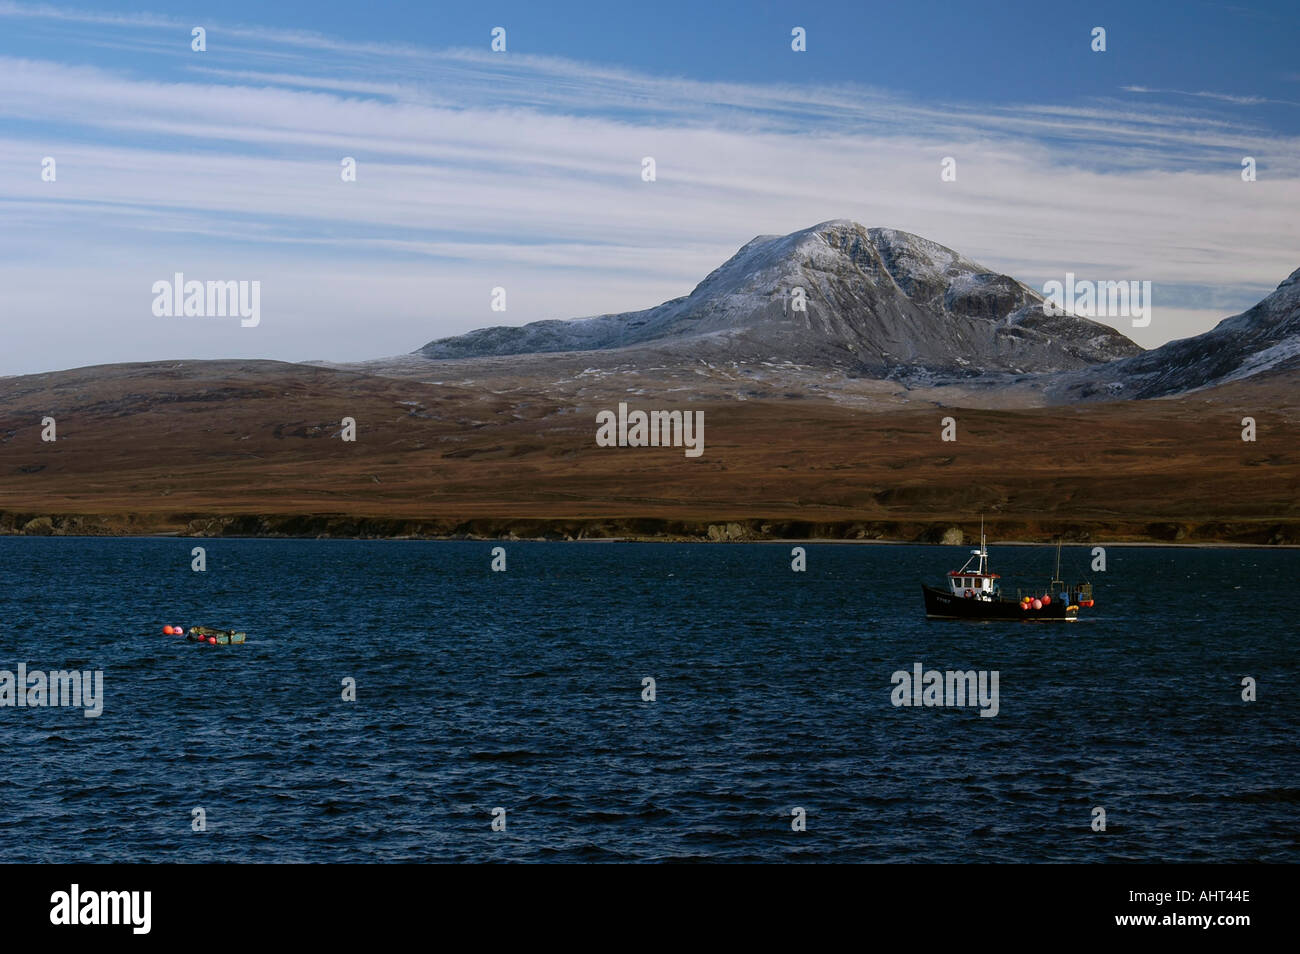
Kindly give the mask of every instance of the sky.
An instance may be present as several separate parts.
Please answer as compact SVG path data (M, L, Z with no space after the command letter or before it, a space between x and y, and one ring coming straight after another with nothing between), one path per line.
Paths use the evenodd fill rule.
M1072 273L1079 279L1152 281L1153 314L1148 328L1110 321L1145 347L1204 331L1270 293L1300 262L1300 10L1291 2L893 3L415 4L293 3L0 3L0 375L114 362L228 357L352 361L410 352L430 340L484 326L642 309L686 293L748 240L842 218L918 233L1037 288ZM153 285L180 272L187 280L260 282L260 322L155 316ZM356 159L356 181L340 176L343 157ZM495 287L507 289L506 311L491 309ZM505 28L505 52L491 50L493 28ZM793 28L806 31L806 51L791 49ZM1093 51L1093 28L1105 28L1106 51ZM1254 159L1256 181L1243 181L1242 158ZM946 157L955 159L955 181L940 178ZM643 180L643 158L654 157L655 181ZM203 27L206 50L193 50L193 28Z

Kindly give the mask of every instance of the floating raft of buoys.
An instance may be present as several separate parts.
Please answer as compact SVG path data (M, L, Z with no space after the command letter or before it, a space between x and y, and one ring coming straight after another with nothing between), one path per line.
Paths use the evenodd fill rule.
M203 626L191 627L187 630L183 627L179 626L166 625L162 631L167 635L185 635L187 640L212 645L220 645L243 644L246 638L245 632Z

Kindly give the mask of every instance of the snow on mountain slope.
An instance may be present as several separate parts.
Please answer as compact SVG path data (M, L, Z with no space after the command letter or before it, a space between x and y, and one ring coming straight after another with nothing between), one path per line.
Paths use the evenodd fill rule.
M1223 320L1214 329L1194 337L1172 341L1156 349L1105 366L1067 376L1055 389L1059 395L1081 399L1098 398L1150 398L1196 390L1261 374L1300 370L1300 269L1295 271L1271 294L1243 313Z
M751 361L780 359L867 375L894 376L933 372L973 375L989 372L1027 373L1078 369L1140 353L1141 349L1118 331L1080 317L1043 315L1039 294L1011 277L994 273L942 245L910 233L834 220L785 236L758 236L705 278L689 295L643 311L571 320L548 320L517 327L492 327L432 342L415 352L431 360L652 347L656 355ZM792 296L797 287L806 293L807 311L796 311Z

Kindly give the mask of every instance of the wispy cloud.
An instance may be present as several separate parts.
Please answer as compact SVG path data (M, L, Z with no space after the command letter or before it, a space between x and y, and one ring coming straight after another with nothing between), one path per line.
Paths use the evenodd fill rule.
M68 346L99 360L106 341L139 357L175 355L183 334L287 358L357 358L413 348L430 338L482 325L641 308L684 292L749 238L845 217L920 233L1037 284L1064 272L1154 280L1158 317L1145 344L1202 330L1192 307L1159 320L1161 286L1190 301L1220 285L1257 298L1300 263L1294 226L1300 206L1300 143L1247 118L1125 98L1070 104L928 102L861 86L722 83L651 75L559 58L346 41L310 33L208 23L211 57L188 52L189 23L150 14L107 14L0 2L0 18L91 29L87 42L154 48L167 33L168 70L0 55L0 165L18 173L0 180L0 255L13 301L84 323L80 333L51 341L35 324L22 331L1 371L68 364ZM148 285L175 270L262 279L267 303L256 343L157 326L148 314ZM500 283L512 289L508 315L489 312L487 290ZM1248 184L1239 175L1242 155L1256 156L1262 175ZM338 163L346 155L360 163L356 183L341 182ZM957 182L940 181L940 159L957 158ZM40 180L42 156L57 158L57 182ZM644 156L657 160L657 182L640 179ZM333 295L307 289L311 274ZM85 289L101 289L88 311ZM45 268L60 261L60 282Z
M1146 94L1156 94L1173 95L1206 99L1239 105L1252 105L1277 104L1295 106L1300 106L1300 102L1265 97L1254 95L1239 95L1208 91L1191 91L1175 89L1163 89L1132 85L1120 87L1127 92Z

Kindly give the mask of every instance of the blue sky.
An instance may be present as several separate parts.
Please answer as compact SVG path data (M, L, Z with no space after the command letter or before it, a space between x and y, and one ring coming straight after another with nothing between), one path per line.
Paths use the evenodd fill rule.
M1300 263L1300 16L1293 3L905 3L583 5L319 3L24 4L0 0L0 276L7 295L0 375L111 361L228 356L353 360L412 350L432 338L485 325L643 308L684 293L748 239L840 217L917 232L1037 286L1071 271L1084 278L1153 280L1156 320L1134 338L1148 346L1201 331L1261 298ZM263 324L158 320L149 312L151 284L180 270L192 278L261 280ZM510 293L507 313L489 311L489 289L500 284ZM489 51L491 27L507 28L507 53ZM340 181L340 157L358 159L358 181ZM790 27L807 29L808 52L790 51ZM942 157L957 158L957 182L939 182ZM1241 157L1256 158L1259 181L1241 182ZM207 51L190 50L190 27L206 27ZM641 157L656 157L657 181L641 181ZM1106 28L1107 52L1090 50L1092 27ZM40 180L42 157L57 159L57 181Z

